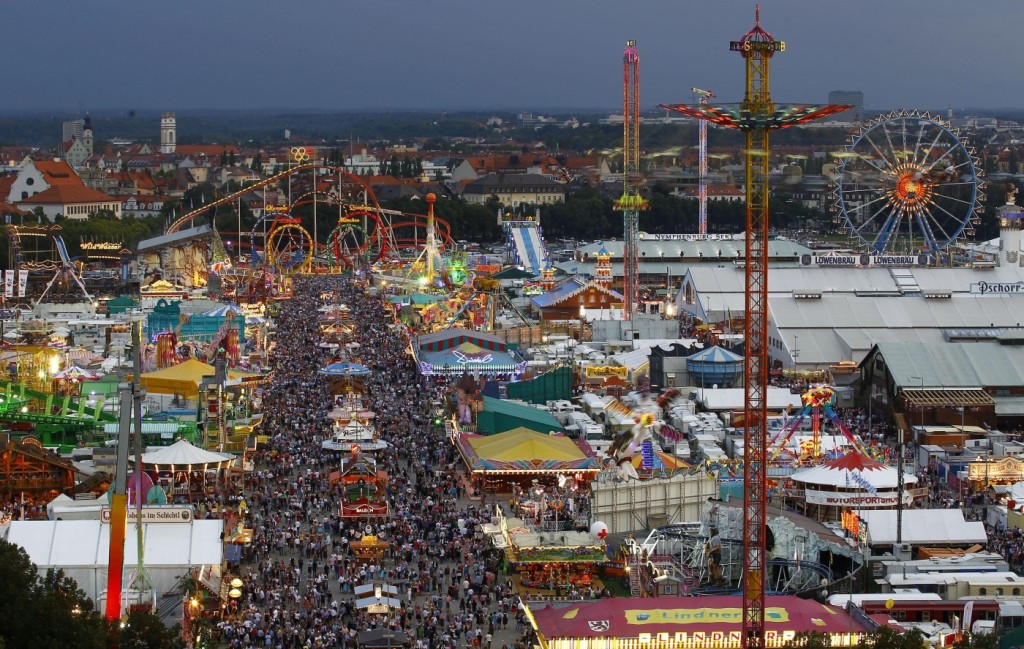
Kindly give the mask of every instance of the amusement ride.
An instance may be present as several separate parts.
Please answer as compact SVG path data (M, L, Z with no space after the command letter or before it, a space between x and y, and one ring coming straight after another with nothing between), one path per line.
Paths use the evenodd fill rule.
M845 151L837 154L840 160L835 176L834 195L838 212L836 220L845 226L855 245L876 254L925 254L936 258L946 248L973 236L975 227L980 220L982 185L979 181L979 167L974 151L948 122L928 114L903 110L878 117L864 126L851 140Z

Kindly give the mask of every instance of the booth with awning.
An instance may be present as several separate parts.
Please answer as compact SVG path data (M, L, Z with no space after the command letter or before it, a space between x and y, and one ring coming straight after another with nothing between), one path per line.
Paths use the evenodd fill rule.
M500 434L485 436L465 434L460 436L459 449L467 466L472 473L485 475L512 474L574 474L585 473L593 476L600 468L596 459L585 455L572 439L559 435L542 434L525 428L517 428Z
M509 375L516 381L527 371L527 362L507 346L504 340L491 334L459 328L452 328L417 337L414 349L416 358L423 375L460 375L466 372L484 375Z
M483 434L493 434L505 432L517 428L523 428L541 433L562 432L563 428L556 418L548 411L537 408L487 396L482 396L482 409L477 414L477 431Z

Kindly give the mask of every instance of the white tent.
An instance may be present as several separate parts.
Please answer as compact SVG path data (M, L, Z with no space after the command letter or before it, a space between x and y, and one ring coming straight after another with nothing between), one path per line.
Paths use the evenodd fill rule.
M695 391L695 399L707 410L714 411L737 410L743 410L744 404L744 388L722 388L712 389L702 388ZM800 409L803 405L801 395L792 392L787 388L768 387L766 395L767 407L771 410L782 410L788 408Z
M41 573L50 568L58 568L77 581L79 587L96 602L106 590L110 536L110 525L96 520L64 520L60 521L11 521L7 531L7 541L22 547ZM224 520L197 520L186 523L143 523L145 567L157 593L163 593L172 589L182 575L194 567L207 566L218 578L223 557L222 535L224 528ZM137 561L136 525L128 522L124 556L124 580L134 572Z
M98 498L81 500L70 498L62 493L47 505L47 518L52 521L65 520L99 520L101 509L109 506L107 496L103 495Z
M792 473L792 481L809 485L835 487L844 487L855 489L863 487L858 477L877 489L892 489L898 487L898 470L876 461L853 450L840 458L828 461L820 465ZM919 478L912 474L904 474L904 487L908 488L917 483Z
M960 509L930 509L922 510L912 509L903 511L902 532L901 541L905 543L927 545L962 545L985 544L988 539L983 522L966 522ZM897 512L893 510L864 510L859 514L867 526L870 545L891 545L896 543L896 530Z
M229 454L224 454L207 451L194 446L186 440L182 439L167 447L151 452L143 454L142 459L143 465L155 467L176 467L206 465L210 468L216 468L234 461L235 457Z

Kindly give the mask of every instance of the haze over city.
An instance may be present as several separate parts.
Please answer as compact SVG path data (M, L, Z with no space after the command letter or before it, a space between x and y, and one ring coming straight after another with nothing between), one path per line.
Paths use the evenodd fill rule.
M335 110L400 109L564 108L621 110L621 53L626 39L636 39L642 59L642 105L689 102L691 85L714 89L721 101L739 101L743 88L743 63L727 47L754 24L754 3L748 0L699 2L583 0L524 0L514 5L466 0L394 1L359 3L313 0L296 4L260 0L208 2L185 0L159 6L116 3L12 3L5 6L6 50L20 55L5 68L3 110L33 110L310 108ZM772 94L780 101L822 102L833 89L862 90L866 108L998 108L1024 105L1024 86L1006 82L1022 6L1017 0L966 3L947 0L789 2L768 0L762 3L762 26L789 47L773 64Z

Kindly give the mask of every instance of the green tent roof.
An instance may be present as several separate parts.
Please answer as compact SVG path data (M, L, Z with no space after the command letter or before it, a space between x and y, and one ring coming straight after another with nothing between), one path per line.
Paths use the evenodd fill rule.
M550 413L531 406L515 403L505 400L483 396L483 410L477 415L478 432L482 434L493 434L507 431L517 427L523 427L537 432L546 433L553 431L562 433L563 429L559 422Z
M535 277L535 275L529 272L514 266L508 266L493 274L491 278L500 280L511 279L523 279Z

